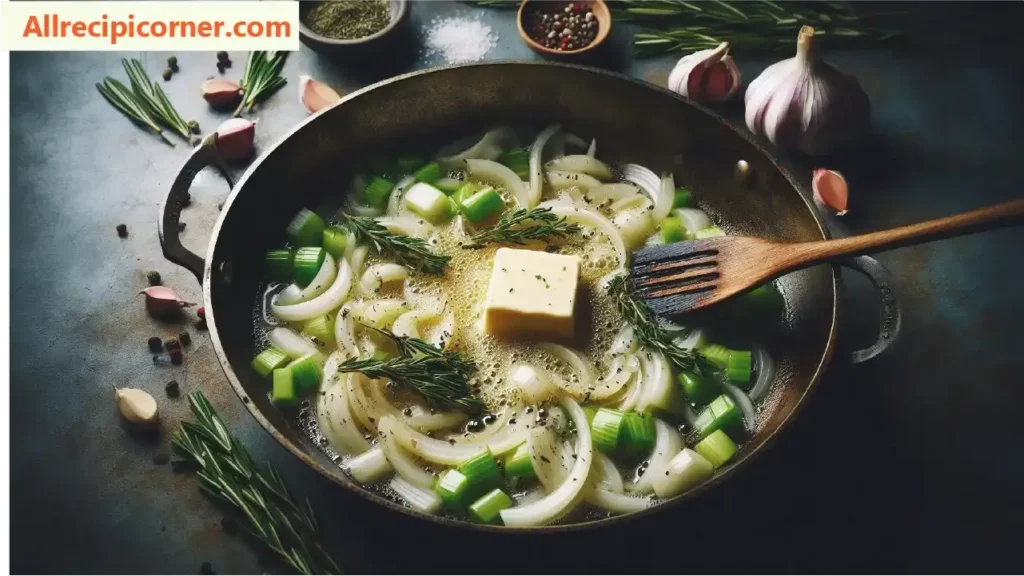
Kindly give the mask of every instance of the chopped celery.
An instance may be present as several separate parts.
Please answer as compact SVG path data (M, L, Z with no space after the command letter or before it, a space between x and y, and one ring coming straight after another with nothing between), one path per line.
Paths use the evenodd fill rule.
M422 158L415 156L404 156L397 159L396 164L399 171L403 174L411 174L423 166L425 162Z
M416 170L413 175L417 182L426 183L433 183L442 177L440 165L436 162L431 162Z
M726 368L726 377L729 381L740 385L745 388L749 388L751 382L752 364L751 351L742 351L734 350L730 352Z
M473 223L478 223L494 219L502 213L505 207L505 203L501 197L492 187L488 186L462 201L461 206L462 213Z
M623 417L623 413L619 411L605 408L601 408L596 413L591 423L591 427L594 446L606 454L614 454L618 445L620 429L622 424Z
M711 226L711 227L699 230L694 234L694 239L703 239L708 238L725 236L726 234L719 227L715 226Z
M471 500L471 493L469 480L466 476L457 470L453 469L449 469L442 473L439 477L434 489L450 509L459 510L464 510Z
M477 494L498 486L501 479L501 471L495 459L488 448L484 448L481 452L459 465L458 471L467 477L471 489Z
M675 191L673 202L673 209L678 208L689 207L692 202L692 196L689 189L682 187L677 187Z
M486 524L495 524L500 522L500 512L512 506L512 502L508 495L499 489L494 489L475 501L469 508L469 512L471 517L478 522Z
M512 454L505 459L505 475L511 478L517 477L532 478L537 475L533 467L527 444L523 443Z
M420 182L408 189L405 195L405 203L410 210L433 224L437 224L449 220L452 215L452 206L447 196L429 184Z
M338 259L342 257L346 248L348 231L336 226L326 228L323 232L323 247L333 258Z
M379 208L386 206L395 185L389 180L375 175L363 191L363 199L368 205Z
M715 468L719 468L734 456L737 450L736 444L722 430L717 430L701 441L694 446L694 450L709 461Z
M267 251L265 259L265 269L266 273L271 280L288 283L292 281L293 277L293 262L295 254L295 250L283 249Z
M711 364L718 368L724 369L727 366L729 355L731 351L723 346L718 344L709 344L700 348L700 352L706 357Z
M522 179L529 178L529 152L524 149L520 148L506 151L499 157L497 161L509 168L518 176Z
M453 201L460 205L465 200L480 190L484 189L484 186L471 182L465 182L452 196Z
M680 217L668 217L661 221L660 228L662 240L666 243L671 243L684 240L686 231Z
M598 409L592 406L584 406L582 408L587 418L588 424L592 424L594 418L596 414Z
M316 276L324 261L326 252L322 248L316 247L304 247L297 250L294 259L293 265L295 282L301 286L307 286Z
M302 332L314 338L321 343L325 344L333 341L334 335L334 318L330 315L323 315L305 321L302 326Z
M699 437L703 439L718 430L729 430L736 429L742 426L742 412L729 396L721 395L712 401L704 411L698 416L694 426L699 431Z
M288 360L288 356L284 352L272 346L257 354L251 364L254 370L262 376L267 377L275 370L285 365Z
M292 406L296 403L298 396L293 376L293 372L288 368L278 368L273 371L273 380L271 396L273 402L277 405L284 407L288 407Z
M434 186L446 194L450 196L459 190L465 183L463 180L445 177L438 180L432 184Z
M677 378L688 399L693 405L702 406L708 403L718 391L719 386L713 381L695 373L687 371L681 371Z
M622 421L620 450L626 454L632 456L649 453L654 447L656 431L653 419L649 414L642 414L631 412L624 415Z
M309 391L318 389L322 375L321 361L322 355L317 352L313 352L295 360L284 368L291 372L295 389L299 391Z
M300 247L305 246L320 246L323 240L322 235L325 225L324 220L317 214L307 209L302 208L287 226L287 236L290 242L296 246Z

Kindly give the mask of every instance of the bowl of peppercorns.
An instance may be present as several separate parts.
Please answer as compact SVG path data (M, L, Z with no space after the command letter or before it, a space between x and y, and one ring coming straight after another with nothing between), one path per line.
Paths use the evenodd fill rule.
M524 0L521 4L518 13L518 28L523 41L534 51L542 55L563 58L581 55L594 49L605 40L611 30L611 13L603 0L590 0L570 2L562 2L543 0Z

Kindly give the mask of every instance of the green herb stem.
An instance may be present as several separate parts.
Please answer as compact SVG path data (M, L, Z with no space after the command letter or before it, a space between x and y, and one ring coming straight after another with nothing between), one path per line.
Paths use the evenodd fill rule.
M572 234L579 233L582 229L578 224L567 222L566 218L551 213L551 208L535 208L533 209L519 209L511 214L505 216L494 226L481 231L471 237L472 243L464 245L463 248L472 249L480 248L489 243L497 243L521 245L534 240L545 240L552 237L564 238Z
M149 117L174 131L191 144L195 139L187 122L181 117L159 85L153 84L140 61L136 59L122 59L122 65L128 76L131 86L131 91L140 107L146 111Z
M235 118L241 116L243 112L249 112L257 102L267 97L288 82L280 74L283 68L288 53L279 51L251 51L248 56L242 78L243 97L234 113Z
M372 245L377 253L393 257L398 263L411 269L433 274L443 274L445 268L450 260L449 256L436 253L431 250L427 242L421 238L394 234L378 223L373 217L357 217L346 214L341 214L344 219L343 225L355 235L359 241L366 242Z

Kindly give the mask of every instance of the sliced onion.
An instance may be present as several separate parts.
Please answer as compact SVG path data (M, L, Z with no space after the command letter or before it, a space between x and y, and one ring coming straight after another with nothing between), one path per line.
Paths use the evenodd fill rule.
M396 475L391 481L389 485L392 490L413 509L429 514L435 514L441 511L444 503L438 494L431 489L419 487L408 481L400 475Z
M614 202L626 198L631 198L642 193L635 185L628 183L613 183L611 184L604 184L590 189L586 191L585 196L595 203L599 204L609 201Z
M377 446L365 452L348 460L344 465L350 475L357 481L362 484L374 484L388 474L392 472L392 467L384 455L380 447Z
M673 382L671 368L665 356L659 352L652 352L648 351L640 354L640 360L645 373L645 380L643 392L636 407L636 411L649 412L655 408L668 411L673 405L676 387Z
M509 374L509 380L518 387L524 400L533 404L539 404L551 398L555 392L555 388L548 373L542 369L529 364L521 363L512 367Z
M633 410L636 406L644 390L645 372L642 366L634 372L634 377L630 386L626 391L619 405L619 410L625 412ZM629 356L627 359L627 367L631 357L636 360L636 356Z
M405 280L409 274L408 268L394 263L383 263L370 266L362 275L360 281L360 288L363 294L370 295L375 294L387 283Z
M661 193L661 179L652 171L643 166L636 164L625 164L622 170L623 178L638 185L657 206L658 199Z
M392 416L383 416L378 423L378 432L380 436L380 447L397 474L415 486L426 489L431 489L436 479L434 475L426 471L422 465L416 461L414 457L399 446L393 437L393 427L395 420Z
M685 447L684 439L676 429L659 418L654 418L656 434L654 447L648 459L648 467L644 474L635 482L625 483L626 492L634 492L646 494L653 492L652 479L656 476L664 473L664 466Z
M279 327L268 331L267 336L271 344L291 358L298 358L307 354L320 351L315 343L291 329L283 327Z
M757 373L757 378L755 383L751 389L750 398L755 402L761 401L774 381L776 369L774 361L764 348L757 346L754 349L754 360Z
M370 400L365 393L364 384L369 380L360 373L353 373L346 383L345 381L346 390L348 394L350 410L363 428L370 431L376 431L377 423L382 415L383 410Z
M619 332L613 341L608 352L609 355L624 355L633 353L637 350L639 343L632 326L626 325Z
M481 445L485 444L485 440L490 438L507 427L514 421L519 422L515 419L521 404L514 407L510 406L506 406L493 424L485 425L484 429L468 436L463 434L453 434L447 439L450 444L453 439L456 443L463 444L474 444Z
M680 218L686 230L688 236L692 237L697 231L705 229L714 225L706 213L701 210L693 208L681 208L673 210L673 214Z
M456 341L457 330L455 314L453 309L448 308L446 303L447 310L441 321L434 331L433 336L429 337L428 341L438 347L445 349L451 348L452 343Z
M608 212L615 213L627 209L641 209L648 212L651 205L650 201L644 194L635 194L634 196L620 199L613 202L607 207Z
M435 228L423 219L413 216L398 216L394 217L384 217L376 219L377 223L384 227L391 233L414 237L425 238L434 232Z
M365 263L369 250L368 246L362 245L364 246L358 246L353 252L352 257L350 262L351 274L354 277L359 276Z
M656 222L660 222L668 216L673 208L675 191L674 175L670 172L664 172L661 178L659 194L656 200L653 215Z
M586 174L556 170L545 170L545 178L549 185L556 189L560 189L576 187L585 192L593 188L601 186L600 181L593 177Z
M723 379L721 383L723 390L740 408L743 414L744 427L747 432L752 433L755 431L757 422L756 414L756 410L750 397L735 385Z
M500 513L503 522L506 526L517 527L545 525L562 517L576 503L586 487L593 458L592 439L588 421L582 408L571 398L563 398L561 403L574 423L577 431L576 453L577 458L564 483L540 500L527 505L504 509Z
M629 265L629 256L622 237L615 225L605 217L590 209L578 208L557 207L552 209L551 213L560 217L565 217L567 221L598 229L607 237L616 251L619 261L619 266L623 268Z
M653 499L646 497L639 497L622 494L599 488L593 488L587 496L587 501L593 505L607 511L619 514L626 514L641 511L649 507L653 504Z
M362 311L362 322L375 328L381 329L386 328L401 314L407 310L405 302L399 299L383 299L373 301L366 304Z
M544 181L544 175L542 171L542 157L545 145L551 137L561 130L559 125L552 125L540 132L535 139L531 146L529 160L529 186L528 193L526 197L527 204L520 203L522 207L529 208L535 207L539 202L542 194Z
M527 446L531 462L538 480L549 493L562 484L569 473L570 467L566 461L563 444L554 430L545 427L530 430L527 440Z
M517 425L509 424L499 432L480 442L469 442L452 444L447 441L429 437L413 429L403 422L395 421L393 427L393 436L400 445L426 461L444 465L455 466L476 454L485 447L489 448L494 455L498 456L514 449L525 441L528 430L523 422L527 419L522 419ZM586 421L584 416L584 426Z
M621 238L627 248L634 249L642 245L649 236L655 231L657 224L651 216L650 211L645 208L641 209L626 210L618 213L614 218L612 222L619 232Z
M546 169L567 172L581 173L589 175L600 180L608 180L612 178L613 174L611 168L606 164L588 155L567 155L551 161L546 164Z
M410 175L404 177L397 182L389 198L388 205L386 212L387 216L392 217L399 217L405 210L403 201L405 192L410 186L416 182L415 178Z
M451 168L458 166L461 161L472 159L494 160L499 157L511 141L515 140L515 132L509 128L499 127L485 133L478 142L460 152L448 153L448 150L442 149L443 155L437 157L437 161L444 166ZM459 143L446 147L450 149Z
M384 212L380 208L362 205L352 205L349 209L352 214L359 217L379 217Z
M592 158L596 157L597 146L596 142L596 138L593 138L587 150L586 155Z
M624 492L624 486L621 474L613 461L603 454L599 452L594 452L594 462L591 471L591 482L597 488L602 488L613 492L620 493Z
M349 404L349 399L345 381L353 375L341 374L336 370L343 359L342 352L336 352L330 355L324 368L324 377L317 405L317 418L320 429L331 446L342 455L362 454L371 447L353 419Z
M528 208L534 206L529 203L529 192L526 186L516 173L507 167L497 162L486 160L472 160L466 160L467 170L471 176L503 188L516 199L521 207Z
M393 334L400 337L421 338L418 326L419 322L432 319L438 316L436 312L428 310L413 310L404 313L397 317L394 322L391 330Z
M355 335L355 326L354 317L360 314L361 309L361 305L354 302L347 302L341 308L335 320L335 337L338 348L350 356L359 356L359 349Z
M318 296L327 290L334 280L337 273L337 267L333 258L329 255L325 255L324 261L313 279L306 287L302 288L296 284L291 284L281 292L273 299L273 303L280 305L289 305L307 301Z
M346 243L343 258L351 265L355 249L358 247L357 238L354 233L350 231L346 237Z
M588 390L590 393L589 399L599 403L614 398L619 397L634 374L625 368L625 356L619 356L614 359L609 367L608 373L603 377L597 380L593 390Z
M677 338L673 340L673 344L677 347L686 350L693 350L702 346L708 342L708 341L705 331L701 329L694 329L684 338Z
M460 425L467 420L467 416L460 412L438 412L432 413L419 407L413 407L413 414L404 420L412 427L424 431L428 431L449 429Z
M334 281L324 293L308 301L290 305L283 305L271 304L274 315L280 320L290 322L306 320L329 313L340 307L349 293L352 282L352 271L347 262L342 261Z
M714 467L709 461L698 453L688 448L684 448L662 467L662 473L652 479L653 488L658 498L669 498L694 488L712 477L714 473Z
M536 346L546 353L569 365L576 375L578 383L581 387L586 388L592 387L596 379L596 374L593 364L587 359L583 357L576 351L555 343L540 343Z

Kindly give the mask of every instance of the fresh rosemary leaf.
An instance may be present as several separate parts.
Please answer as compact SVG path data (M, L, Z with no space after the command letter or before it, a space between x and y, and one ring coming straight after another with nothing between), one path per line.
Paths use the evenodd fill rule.
M174 131L191 144L195 139L188 124L175 109L160 87L152 83L140 61L136 59L122 59L122 65L129 78L131 89L131 93L139 104L147 113L149 117Z
M201 391L189 393L188 398L196 423L183 422L172 438L172 446L182 460L175 462L189 464L197 469L201 490L213 498L237 509L246 519L245 530L278 555L297 572L305 574L319 574L342 573L336 563L318 542L316 521L308 498L302 506L295 502L277 470L270 463L265 472L260 472L254 465L245 447L230 435L224 423Z
M248 56L245 69L241 81L241 85L244 91L242 99L234 113L234 117L239 117L244 112L251 111L255 103L268 97L275 91L287 83L281 74L288 53L280 51L251 51Z
M577 224L567 222L565 217L559 217L551 213L551 208L536 208L532 209L519 209L511 214L502 217L500 221L493 227L481 231L470 238L473 242L462 247L472 249L483 247L486 243L498 243L522 245L531 240L545 240L551 237L564 238L583 229Z
M377 253L394 258L398 263L411 269L433 274L443 274L445 268L450 260L450 256L434 253L424 239L392 233L371 217L359 217L342 214L344 220L343 225L355 235L359 241L368 243L373 246Z
M666 331L646 303L633 289L627 274L618 274L609 281L607 291L613 299L617 309L634 331L641 344L662 354L680 369L693 371L699 374L708 368L707 359L696 350L686 350L675 345L673 341L679 334L674 335Z
M372 379L386 378L397 384L411 389L423 396L429 406L435 408L448 407L458 409L473 415L482 411L486 407L478 398L471 395L469 381L477 373L477 367L473 360L457 352L445 351L420 339L394 336L390 331L367 327L393 340L398 348L399 356L383 360L368 358L347 360L339 366L339 373L358 372Z

